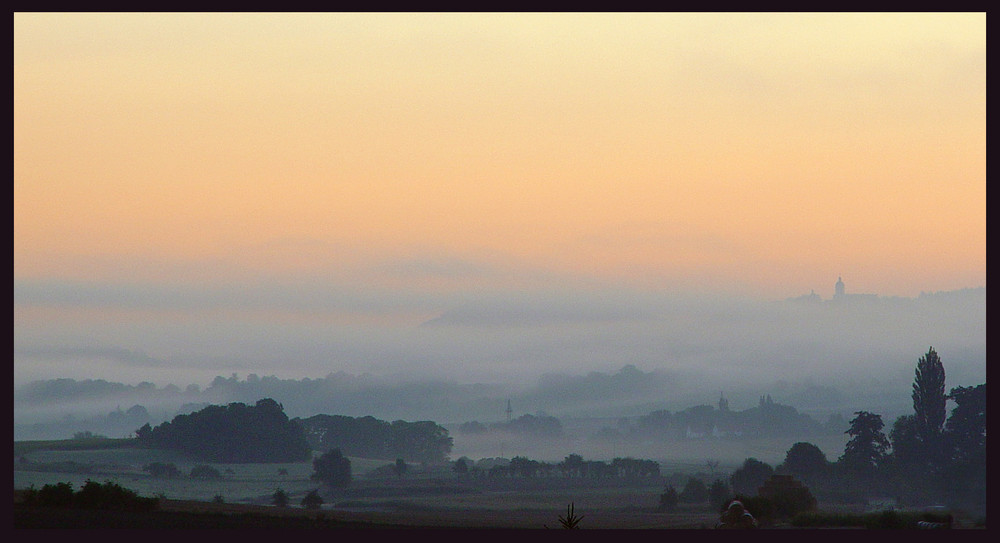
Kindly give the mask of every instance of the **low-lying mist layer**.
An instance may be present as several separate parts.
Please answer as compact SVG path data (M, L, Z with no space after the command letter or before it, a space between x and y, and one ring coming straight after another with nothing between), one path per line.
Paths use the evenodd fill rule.
M94 325L91 335L47 335L42 328L15 327L15 368L14 413L16 435L32 435L31 428L67 426L140 404L154 420L167 420L180 410L208 403L253 402L266 396L281 402L291 417L323 413L459 424L469 420L502 421L508 399L516 414L543 412L558 417L634 417L658 409L678 410L699 404L714 404L723 394L735 409L752 406L765 393L821 420L833 412L845 416L862 409L880 413L888 420L909 410L915 361L932 345L944 359L948 387L985 383L985 287L904 298L856 297L823 301L811 296L778 302L625 295L595 292L583 297L537 296L476 296L416 326L390 327L265 325L257 321L220 319L219 326L162 325L157 336L146 321L118 331L122 345L99 339L116 331ZM159 358L126 344L148 336L180 338L204 349L200 356ZM205 356L210 348L226 355Z

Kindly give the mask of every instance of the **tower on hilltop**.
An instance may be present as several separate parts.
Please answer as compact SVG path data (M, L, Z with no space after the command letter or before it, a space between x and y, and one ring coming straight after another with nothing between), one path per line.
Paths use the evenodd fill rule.
M729 403L722 392L720 392L720 398L718 403L718 407L720 411L729 411Z
M845 286L840 276L838 276L838 280L835 285L835 291L834 296L835 298L839 297L844 296L845 292Z

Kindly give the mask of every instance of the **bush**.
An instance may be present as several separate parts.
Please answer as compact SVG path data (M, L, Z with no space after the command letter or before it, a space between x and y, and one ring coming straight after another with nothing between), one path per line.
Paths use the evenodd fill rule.
M318 490L314 489L307 494L301 501L301 505L309 509L319 509L324 502L321 496L319 495Z
M349 459L344 456L339 448L329 451L318 458L313 460L314 472L311 476L311 479L320 481L328 485L333 488L340 488L348 486L351 482L351 463Z
M774 472L773 468L769 465L754 458L747 458L741 466L730 477L730 483L732 488L735 493L749 495L756 494L758 489Z
M146 498L138 496L136 492L122 487L107 480L103 485L88 479L78 492L74 493L71 484L67 482L61 482L54 485L47 484L37 491L32 485L24 494L25 505L46 507L130 511L151 511L158 507L160 501L156 498Z
M283 489L279 488L272 494L272 504L278 507L287 507L289 500L288 495Z
M716 479L708 488L709 499L709 505L714 509L721 510L726 507L731 500L732 494L728 484L724 481L720 479Z
M695 477L689 477L684 487L679 496L679 501L687 503L692 503L707 504L709 496L708 489L703 481Z
M759 490L758 495L769 499L774 505L777 518L786 519L790 518L801 512L805 512L815 509L817 501L811 493L809 489L796 480L792 476L776 474L770 477Z
M38 503L39 490L35 488L34 484L33 484L23 491L22 496L23 503L30 506L39 504Z
M152 428L148 423L136 431L136 443L143 447L179 450L200 457L205 461L217 463L259 463L298 462L307 460L310 455L310 447L302 428L296 423L288 419L281 405L272 399L264 398L249 406L240 402L233 402L226 406L212 405L193 413L177 415L174 419Z
M53 485L47 484L38 492L37 503L42 506L49 507L62 507L67 508L72 506L74 492L70 483L66 482L60 482Z
M73 502L75 507L87 509L117 510L126 511L148 511L154 509L158 503L157 498L145 498L138 496L136 492L122 487L107 480L103 485L89 479L74 496Z
M665 488L665 491L659 495L659 508L661 511L672 512L677 509L679 498L677 491L673 486L669 485Z

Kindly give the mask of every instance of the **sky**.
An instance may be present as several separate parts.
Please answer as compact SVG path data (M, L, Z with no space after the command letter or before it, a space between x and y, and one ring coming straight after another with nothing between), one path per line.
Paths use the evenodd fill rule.
M428 321L471 311L509 311L527 325L542 311L548 319L633 320L648 299L779 300L813 292L830 299L838 276L851 292L903 297L982 286L986 283L986 14L972 13L14 13L14 383L59 376L203 383L228 371L318 377L334 371L461 373L464 379L499 378L513 371L554 369L552 340L571 350L601 331L567 327L513 342L508 328L480 328L471 336L428 333ZM642 358L627 349L600 355L609 368Z

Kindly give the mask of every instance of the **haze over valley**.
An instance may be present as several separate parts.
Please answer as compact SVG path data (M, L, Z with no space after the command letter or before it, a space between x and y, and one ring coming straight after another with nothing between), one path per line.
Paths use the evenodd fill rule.
M911 411L914 365L932 346L943 359L948 388L986 383L986 13L14 13L13 376L15 439L67 438L86 431L118 437L199 406L273 399L293 418L324 414L411 421L432 420L450 428L459 455L474 437L457 431L465 422L495 423L527 415L558 418L570 440L612 435L660 409L674 413L727 400L734 411L753 409L764 396L825 424L867 409L888 423ZM593 454L622 454L594 444ZM495 438L482 449L500 455Z
M460 445L464 437L455 431L463 421L502 422L509 399L519 415L554 415L582 439L624 417L634 419L657 410L680 411L696 405L714 405L722 396L737 410L752 408L764 394L823 423L832 415L848 419L857 410L870 410L890 421L912 409L910 397L914 363L931 344L944 359L949 387L985 383L985 288L922 294L914 298L843 295L823 299L815 294L770 302L741 300L595 295L479 299L413 326L384 331L379 341L351 340L350 335L309 338L311 358L285 359L301 372L313 371L307 378L293 373L252 371L253 364L217 365L212 379L192 380L182 363L160 360L121 347L87 350L46 351L15 334L15 353L20 359L48 357L49 363L66 370L15 386L15 438L67 438L75 431L108 431L107 414L141 404L153 422L168 420L181 411L209 403L252 402L267 396L283 404L290 417L307 417L321 413L398 420L432 420L447 425ZM374 360L396 371L379 374L349 365L351 360ZM116 371L100 375L89 363L86 372L74 372L75 362L97 359ZM259 346L244 355L251 361L263 351ZM126 424L117 431L135 431Z

